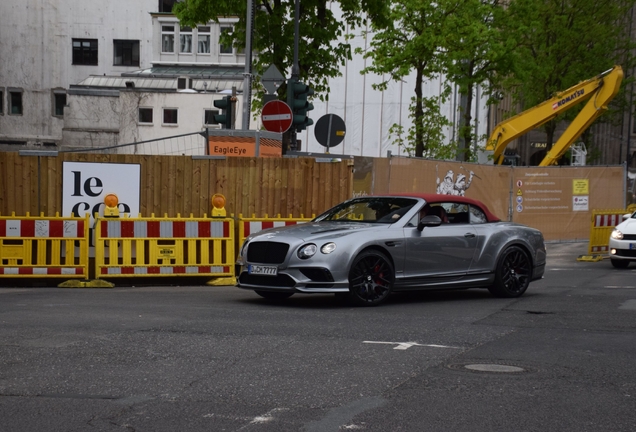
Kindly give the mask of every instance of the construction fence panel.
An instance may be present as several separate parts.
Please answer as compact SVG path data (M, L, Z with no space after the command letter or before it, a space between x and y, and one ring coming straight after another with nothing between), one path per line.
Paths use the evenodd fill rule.
M249 218L239 215L238 220L238 233L237 252L247 237L250 235L269 228L289 226L308 222L312 220L314 216L311 218L305 218L302 214L300 218L295 218L290 215L288 218L282 218L279 214L276 218L271 218L266 215L263 217L257 217L254 215Z
M588 253L590 255L609 252L609 237L615 226L623 221L623 215L631 213L629 210L616 209L612 210L594 210L592 213L590 233L588 248Z
M99 279L109 277L208 276L219 277L226 276L233 277L235 254L234 220L230 218L141 218L101 219L96 220L95 241L95 277Z
M87 214L84 218L64 217L33 217L28 214L24 217L12 215L0 218L0 277L23 278L88 278L89 219Z

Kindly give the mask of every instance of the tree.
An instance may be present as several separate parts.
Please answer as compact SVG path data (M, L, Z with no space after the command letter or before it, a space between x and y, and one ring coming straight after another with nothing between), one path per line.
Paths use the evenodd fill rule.
M364 52L358 48L357 52L372 60L372 64L360 72L363 73L374 73L388 78L373 87L378 90L385 90L391 81L398 81L415 71L415 97L411 99L410 114L413 124L408 134L410 142L406 144L402 138L398 138L398 143L408 149L413 149L417 158L429 153L431 141L427 139L423 120L427 114L424 106L432 100L425 100L423 93L423 84L440 73L441 67L437 57L442 43L444 22L452 11L431 2L419 0L392 0L387 3L387 15L380 20L372 20L372 38L369 50ZM401 137L403 131L401 125L392 125L391 132Z
M471 113L475 86L479 84L487 87L498 75L505 75L509 63L507 54L513 49L513 43L503 36L496 26L505 13L498 0L439 0L434 2L418 0L391 0L387 19L374 23L371 49L363 54L374 62L362 72L389 76L387 80L375 87L384 90L390 80L396 81L415 71L415 94L411 115L414 131L408 135L413 137L416 157L430 154L428 146L433 142L425 140L425 131L431 131L432 123L424 118L429 115L442 121L435 128L446 125L449 121L433 111L425 113L425 108L431 101L423 97L422 88L425 83L441 75L459 86L459 91L463 96L463 110L460 114L459 136L461 144L454 155L459 161L473 158L470 150L473 138ZM443 101L449 91L451 82L446 81L438 102ZM443 149L437 144L437 150Z
M339 0L343 21L339 20L331 10L331 3L326 0L301 0L300 5L300 18L299 57L300 79L314 88L317 96L323 100L328 96L328 79L340 75L339 66L351 57L351 48L345 36L346 26L355 27L361 25L365 14L382 22L384 4L382 0ZM259 54L253 61L253 69L255 77L259 77L269 65L273 64L283 73L290 70L293 62L294 20L294 0L253 0L258 6L255 10L254 16L252 49ZM237 17L238 21L233 32L225 34L221 42L244 48L246 37L246 27L247 5L245 0L185 0L176 4L173 11L183 25L193 26L197 24L218 21L222 17ZM286 86L282 86L279 90L280 99L285 99ZM253 85L258 85L257 79Z
M511 53L515 50L517 42L501 31L501 25L507 18L507 10L502 6L503 0L460 0L459 2L451 1L451 6L456 11L449 16L445 26L441 59L445 72L450 79L459 86L459 92L461 96L460 121L458 133L459 139L456 159L462 161L474 159L472 144L475 139L472 124L472 107L476 85L480 85L486 94L491 93L499 78L507 75L511 65Z
M512 93L525 109L536 105L552 97L559 91L564 90L581 81L590 78L620 63L626 71L631 67L633 60L632 52L634 45L626 31L635 1L631 0L513 0L509 7L509 19L503 27L503 31L519 42L519 49L515 52L513 72L505 79L504 88ZM546 123L543 127L546 133L548 150L553 146L556 127L559 121L576 115L579 109L567 111L564 115Z

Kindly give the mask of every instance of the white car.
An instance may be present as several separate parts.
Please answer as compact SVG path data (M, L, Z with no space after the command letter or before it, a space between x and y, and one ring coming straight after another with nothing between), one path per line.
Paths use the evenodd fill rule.
M630 262L636 262L636 212L632 214L627 214L623 216L624 221L617 225L610 236L609 243L609 250L611 263L616 268L626 268Z

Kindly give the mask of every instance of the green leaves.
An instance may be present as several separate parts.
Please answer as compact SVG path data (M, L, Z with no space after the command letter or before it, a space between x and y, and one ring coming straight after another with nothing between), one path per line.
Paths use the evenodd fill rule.
M351 58L351 48L345 36L347 30L363 24L366 11L379 21L383 21L385 5L383 0L343 0L339 2L343 14L344 22L335 17L327 0L301 0L300 5L300 22L299 55L300 79L309 84L316 90L316 96L323 100L328 96L328 79L340 75L340 67L346 60ZM270 64L274 64L283 74L291 70L293 58L294 24L294 0L269 0L266 8L256 7L254 17L253 40L253 50L258 53L253 62L254 75L258 77ZM173 10L183 25L194 25L211 21L218 21L222 17L237 17L238 21L231 37L233 45L240 47L244 46L246 26L246 0L186 0L177 4ZM284 99L285 85L279 89L281 99ZM258 0L254 0L256 5L262 4ZM260 106L257 100L255 106ZM257 80L254 85L259 86Z

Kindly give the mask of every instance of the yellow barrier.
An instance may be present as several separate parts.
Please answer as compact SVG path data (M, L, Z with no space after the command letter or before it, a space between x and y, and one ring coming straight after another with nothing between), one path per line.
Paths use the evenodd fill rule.
M89 217L79 218L54 216L56 217L31 217L28 212L25 217L8 216L0 217L0 277L35 278L88 278Z
M234 277L234 220L230 218L181 218L179 214L176 218L157 218L153 217L147 218L97 219L95 227L95 278L115 277L162 276L227 276Z
M588 249L588 254L608 253L609 237L615 226L623 221L623 215L630 213L628 210L622 209L616 209L612 210L593 210L592 215L590 235Z
M254 215L250 218L245 218L240 213L238 218L239 232L239 236L237 246L239 248L241 247L245 239L250 235L265 229L294 225L311 221L314 218L304 218L302 214L300 218L293 218L291 215L287 218L281 218L280 213L276 218L271 218L267 215L263 218L258 218Z

